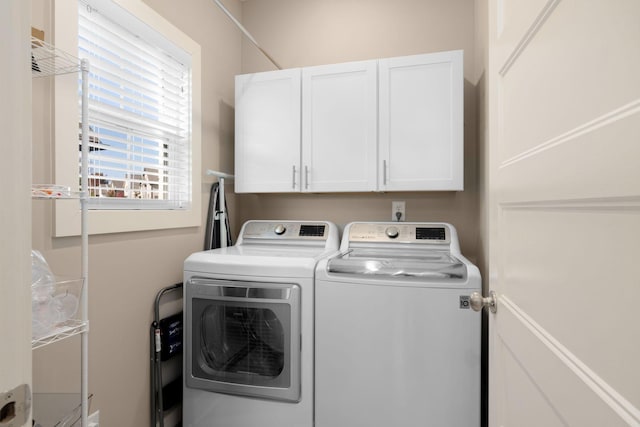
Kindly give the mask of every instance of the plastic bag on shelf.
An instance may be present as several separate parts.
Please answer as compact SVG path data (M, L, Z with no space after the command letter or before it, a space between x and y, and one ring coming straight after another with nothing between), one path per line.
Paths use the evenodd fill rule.
M42 254L36 250L32 250L31 254L32 266L32 300L35 302L41 302L50 299L55 289L55 277Z
M32 338L38 338L44 336L53 331L56 326L74 317L78 308L78 297L72 283L58 282L48 265L45 259L40 252L32 250Z
M58 322L58 315L53 305L51 304L55 288L55 277L42 254L38 251L32 250L31 254L32 266L32 282L31 286L32 296L32 337L37 338L45 335L52 329L54 324Z

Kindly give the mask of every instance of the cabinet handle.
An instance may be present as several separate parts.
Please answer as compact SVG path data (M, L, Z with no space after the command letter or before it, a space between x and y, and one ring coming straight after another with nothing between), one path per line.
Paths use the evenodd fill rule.
M387 184L387 161L385 160L383 160L383 185L386 186Z
M292 170L292 189L296 190L296 167L297 166L293 165Z
M308 189L309 187L309 172L308 167L309 166L305 165L305 189Z

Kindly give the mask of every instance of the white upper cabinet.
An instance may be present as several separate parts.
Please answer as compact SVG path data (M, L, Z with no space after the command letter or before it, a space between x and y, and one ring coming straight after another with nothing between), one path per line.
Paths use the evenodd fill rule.
M377 61L364 61L331 65L302 68L302 191L320 192L372 191L376 189L377 139Z
M454 190L463 190L463 51L454 51L379 60L379 169L379 191Z
M237 193L261 192L454 191L463 190L463 51L452 51L439 53L319 66L236 76L236 108L235 189Z
M235 189L237 193L252 192L289 192L300 191L300 113L301 97L300 76L301 70L293 69L236 76L235 167Z

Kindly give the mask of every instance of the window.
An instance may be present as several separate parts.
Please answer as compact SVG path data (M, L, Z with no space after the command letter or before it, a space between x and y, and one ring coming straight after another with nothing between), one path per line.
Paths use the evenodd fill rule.
M80 58L87 58L90 64L89 83L89 165L90 207L89 230L91 234L196 226L201 223L200 200L200 47L141 1L83 0L57 0L55 4L56 14L55 37L57 46L70 52L77 51ZM79 114L78 103L71 103L72 98L78 99L81 82L57 79L55 89L55 130L56 182L76 188L79 182ZM78 206L60 200L56 205L55 236L77 235Z
M91 3L79 1L78 30L79 57L88 58L91 64L89 79L89 176L90 208L110 209L181 209L190 207L190 124L191 110L190 57L161 36L146 32L135 32L145 25L133 17L115 22L124 12L98 9Z

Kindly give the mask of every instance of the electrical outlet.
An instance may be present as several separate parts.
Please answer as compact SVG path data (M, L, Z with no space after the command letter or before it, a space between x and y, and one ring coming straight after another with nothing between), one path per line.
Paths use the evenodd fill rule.
M392 221L400 222L401 221L405 221L406 219L405 206L405 201L393 201L392 204Z

